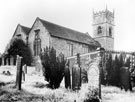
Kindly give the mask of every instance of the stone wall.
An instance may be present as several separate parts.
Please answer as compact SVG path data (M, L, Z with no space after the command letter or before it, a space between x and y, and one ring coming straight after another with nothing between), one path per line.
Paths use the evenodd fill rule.
M95 49L91 46L89 46L85 44L75 42L67 40L54 37L51 37L51 40L50 45L56 49L57 55L62 52L65 56L66 57L71 56L70 50L71 52L70 47L71 43L73 46L73 55L77 55L75 54L78 53L82 54L87 53Z
M22 39L26 44L27 39L25 38L27 38L27 34L23 32L23 31L20 25L18 25L14 35L12 39L17 39L15 38ZM20 35L22 36L17 36Z
M47 48L45 47L50 45L49 44L50 34L49 33L43 25L38 18L37 18L32 28L32 29L29 34L28 43L32 53L33 56L34 54L34 46L35 34L35 30L39 29L40 31L39 30L39 34L41 41L41 49Z
M109 37L102 37L100 38L96 38L95 40L99 42L101 44L101 48L102 47L108 50L114 50L114 39Z

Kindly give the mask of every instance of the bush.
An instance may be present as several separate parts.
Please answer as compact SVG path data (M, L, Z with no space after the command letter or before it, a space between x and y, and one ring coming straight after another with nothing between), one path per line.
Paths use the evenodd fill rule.
M7 55L5 56L9 57L12 56L16 57L16 55L18 55L22 57L23 57L23 64L30 65L31 65L32 59L32 57L30 49L25 43L22 39L14 39L16 40L12 41L10 46L8 50L7 51Z
M49 47L49 49L47 46L45 50L44 48L44 51L40 54L42 55L40 55L43 67L43 74L45 78L45 80L49 82L50 88L54 89L59 87L64 75L64 69L65 65L64 56L65 55L61 54L57 57L56 56L56 50L52 47L53 48Z

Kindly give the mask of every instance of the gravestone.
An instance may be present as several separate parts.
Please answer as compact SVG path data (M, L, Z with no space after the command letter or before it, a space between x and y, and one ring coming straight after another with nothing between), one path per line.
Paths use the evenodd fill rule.
M13 65L14 63L13 64L14 58L12 57L10 57L10 65Z
M26 75L27 73L27 67L26 63L23 67L23 70Z
M90 86L97 88L99 87L99 72L98 63L96 61L92 61L90 65L89 64L88 75L88 82Z
M9 62L7 57L6 59L6 65L9 65L8 61Z
M66 89L71 88L71 82L70 73L69 64L69 60L67 60L65 64L64 76L65 78L65 88L68 88Z
M40 73L41 75L42 71L42 65L41 60L39 56L37 56L36 59L35 67L35 71Z
M80 56L78 53L76 59L75 57L75 62L72 69L72 89L75 90L75 91L80 89L81 85L81 73L80 60Z
M22 56L21 58L18 54L17 57L17 64L16 62L17 66L16 64L17 68L16 81L16 86L18 90L21 90L21 86L22 76Z
M2 57L2 65L4 65L4 57Z

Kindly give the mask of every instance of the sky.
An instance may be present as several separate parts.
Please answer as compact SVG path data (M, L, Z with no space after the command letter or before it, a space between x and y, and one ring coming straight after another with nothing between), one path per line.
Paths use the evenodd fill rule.
M130 51L135 51L135 10L135 0L1 0L0 5L0 53L3 53L7 44L8 44L13 35L17 25L20 24L25 25L23 26L31 27L37 17L57 24L82 32L86 33L87 31L93 38L92 19L93 10L96 12L100 11L105 10L107 5L108 10L113 11L114 8L115 13L115 17L114 22L115 20L114 37L114 48L115 50Z

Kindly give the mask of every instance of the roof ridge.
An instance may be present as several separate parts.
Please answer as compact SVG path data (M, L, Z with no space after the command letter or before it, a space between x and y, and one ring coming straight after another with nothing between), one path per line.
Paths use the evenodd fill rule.
M31 28L25 26L20 24L17 25L20 26L22 29L26 34L27 35L29 35L29 33L31 29Z
M91 45L95 44L93 45L100 45L98 44L97 43L89 34L85 33L75 30L72 29L67 27L56 24L42 19L38 17L37 18L36 20L38 20L42 23L45 28L46 26L46 28L51 35L52 36L54 36L70 40L79 42Z
M31 29L30 27L25 26L21 24L18 24L19 26Z
M37 18L44 22L47 22L54 25L58 26L62 28L68 29L79 33L85 34L87 34L80 31L75 30L64 26L56 24L57 23L50 22L46 20L42 19L38 17Z

